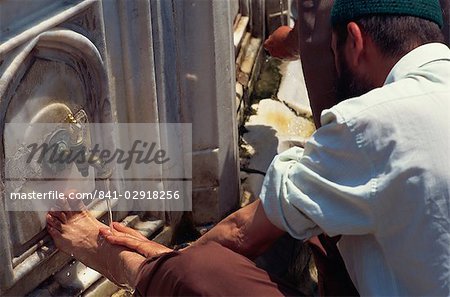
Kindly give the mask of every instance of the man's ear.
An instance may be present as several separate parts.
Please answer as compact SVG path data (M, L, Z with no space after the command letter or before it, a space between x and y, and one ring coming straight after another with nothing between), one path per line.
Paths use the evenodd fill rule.
M364 50L364 41L362 32L358 24L354 22L347 23L347 29L348 33L347 42L346 47L347 45L347 60L350 65L354 67L358 67L361 62L362 55Z

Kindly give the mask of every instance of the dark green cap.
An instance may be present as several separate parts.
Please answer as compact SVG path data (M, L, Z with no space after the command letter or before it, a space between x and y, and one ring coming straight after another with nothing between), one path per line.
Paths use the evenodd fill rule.
M375 15L396 15L413 16L429 20L436 23L442 28L443 22L442 10L439 3L439 0L335 0L331 13L331 21L333 26L339 24L345 24L364 16Z

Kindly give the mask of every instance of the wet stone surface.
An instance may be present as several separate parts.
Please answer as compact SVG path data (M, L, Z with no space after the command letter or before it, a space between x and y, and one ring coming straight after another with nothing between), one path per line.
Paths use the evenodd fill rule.
M251 200L258 196L265 173L275 155L293 146L303 146L307 138L311 136L315 129L310 111L308 98L301 71L301 65L298 61L288 62L282 62L276 59L267 59L255 88L255 92L252 97L251 107L246 112L246 120L240 131L240 140L241 174L243 190L247 192L244 196ZM284 95L283 99L278 98L277 95ZM263 99L262 95L269 97ZM244 204L250 201L243 201Z

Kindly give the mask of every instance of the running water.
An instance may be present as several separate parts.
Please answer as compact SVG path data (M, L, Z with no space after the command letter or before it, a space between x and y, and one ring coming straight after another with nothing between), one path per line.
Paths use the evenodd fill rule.
M111 273L110 275L113 279L114 283L119 287L126 291L129 294L126 296L133 296L134 292L135 292L135 288L125 283L120 283L114 279L114 278ZM113 231L113 224L112 226L113 221L112 208L111 201L108 197L106 200L107 209L108 213L108 227L109 225L111 231ZM110 191L110 189L109 178L105 180L106 191Z
M107 209L108 213L108 224L106 224L110 227L111 231L113 229L112 225L113 221L112 208L111 201L110 197L107 197L106 202ZM109 181L110 176L110 174L104 181L105 185L105 189L107 193L110 193L110 179Z
M108 227L109 225L112 230L113 226L112 225L113 221L112 210L111 203L110 199L106 199L106 202L108 210L108 217L109 221L108 222Z

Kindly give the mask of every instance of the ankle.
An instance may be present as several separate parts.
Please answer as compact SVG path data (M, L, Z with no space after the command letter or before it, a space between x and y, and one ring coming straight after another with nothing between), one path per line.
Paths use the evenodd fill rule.
M139 269L146 258L139 254L135 252L125 250L121 252L119 256L120 258L120 269L123 274L123 278L128 286L132 288L135 288L137 284L137 280Z

